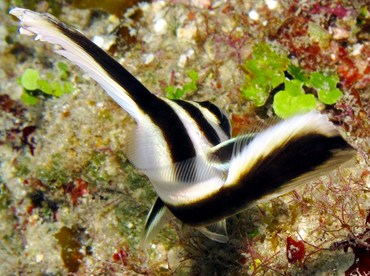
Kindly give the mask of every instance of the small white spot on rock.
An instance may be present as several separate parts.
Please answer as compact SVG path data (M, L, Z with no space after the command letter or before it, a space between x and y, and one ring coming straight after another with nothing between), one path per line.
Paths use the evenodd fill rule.
M329 29L329 33L330 33L333 35L333 39L337 40L346 39L350 36L350 32L347 30L343 28L339 27L330 27Z
M201 8L209 8L211 5L211 1L209 0L191 0L191 4L196 7Z
M126 224L127 228L130 229L133 227L133 224L130 222Z
M178 63L179 68L180 67L184 67L186 63L187 59L187 55L185 54L181 54Z
M179 67L183 67L185 66L188 59L189 58L193 56L194 55L194 51L192 48L188 50L187 53L180 55L179 62L178 60L178 65Z
M154 23L154 31L159 34L163 34L165 33L167 29L167 25L168 25L165 19L161 18L157 20Z
M248 14L249 18L256 21L259 20L260 17L257 11L255 10L251 10Z
M269 9L272 10L276 8L278 4L278 1L276 0L265 0L265 2Z
M144 54L142 58L143 58L143 62L145 65L149 64L153 61L155 57L153 53L148 53L150 54Z
M352 50L351 55L356 56L360 54L361 54L362 49L364 45L362 44L357 43L353 45L353 52Z
M102 47L104 44L104 38L101 36L94 36L92 40L97 46Z
M37 254L35 258L37 263L41 262L44 258L44 255L40 253L41 254Z
M176 30L176 34L178 38L187 41L191 41L191 40L195 35L197 31L197 27L195 25L191 24L192 25L187 25L183 27L181 27Z

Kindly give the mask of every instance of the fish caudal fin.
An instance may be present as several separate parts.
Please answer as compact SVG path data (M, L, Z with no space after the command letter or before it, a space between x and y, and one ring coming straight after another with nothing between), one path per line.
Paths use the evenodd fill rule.
M243 186L244 193L249 195L251 201L256 200L256 201L267 200L287 192L293 189L297 186L319 177L326 175L331 171L354 157L355 153L354 149L343 139L338 131L325 115L315 112L311 112L306 114L296 116L281 122L274 126L267 129L254 137L252 141L244 147L239 147L231 161L228 177L224 187Z
M55 51L80 67L102 86L105 91L124 109L132 116L136 119L140 119L141 112L136 103L136 98L153 96L144 86L123 67L100 48L78 31L68 26L49 14L43 14L20 8L13 8L9 13L17 17L20 21L21 26L19 32L25 35L35 36L35 40L44 41L61 47Z
M198 227L203 227L236 214L251 206L255 205L286 193L294 189L299 185L304 184L319 177L326 175L354 157L357 152L343 139L338 131L325 115L315 112L311 112L306 114L295 116L279 123L259 133L248 136L237 137L223 144L226 152L232 151L229 165L222 169L217 163L217 167L223 171L228 168L226 180L220 178L220 185L212 190L208 188L207 192L177 204L170 202L167 206L175 216L188 225ZM227 156L223 151L223 147L213 149L213 154ZM192 191L192 186L197 187L193 185L187 190ZM233 145L232 150L229 145ZM179 202L178 197L175 202Z

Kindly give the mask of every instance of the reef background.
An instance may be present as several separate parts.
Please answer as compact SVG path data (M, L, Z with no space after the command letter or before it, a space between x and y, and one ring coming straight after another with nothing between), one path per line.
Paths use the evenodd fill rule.
M4 275L24 274L53 275L70 273L96 275L174 274L247 275L358 275L370 271L370 226L369 205L370 171L369 166L370 136L370 5L368 1L209 1L205 0L136 2L124 1L15 1L0 1L0 163L0 272ZM240 91L246 77L242 67L256 43L266 42L280 49L305 70L337 72L344 97L336 104L325 109L358 153L354 162L293 192L250 209L227 220L231 239L227 245L214 243L195 231L183 228L175 219L156 237L146 253L139 248L140 237L146 215L156 195L147 179L132 167L124 155L125 144L134 124L127 114L106 95L99 86L76 67L53 52L53 47L17 34L17 21L6 13L13 6L29 8L42 12L49 12L77 28L112 55L155 94L163 96L167 86L189 83L188 71L193 70L198 73L197 90L185 95L185 99L211 101L230 113L235 132L267 117L272 114L271 104L257 109L243 98ZM25 105L19 78L27 68L36 69L42 77L72 83L73 91L57 97L41 97L36 105ZM62 78L57 65L61 61L68 65Z

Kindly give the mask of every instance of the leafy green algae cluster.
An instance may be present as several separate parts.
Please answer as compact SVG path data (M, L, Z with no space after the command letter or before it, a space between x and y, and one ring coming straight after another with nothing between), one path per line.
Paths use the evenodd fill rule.
M188 74L188 76L190 80L183 85L183 87L177 87L177 89L174 85L170 85L165 88L166 96L167 97L171 99L179 99L186 95L186 94L194 92L198 89L197 84L197 82L199 78L199 76L197 72L193 70L191 70Z
M58 76L54 76L53 74L48 74L45 78L41 78L38 70L30 68L26 69L22 75L19 79L19 83L24 89L21 99L25 104L30 105L34 105L38 103L39 98L55 97L59 97L65 94L71 93L73 89L72 83L68 81L68 74L69 74L67 65L60 61L57 65L59 72Z
M331 75L321 72L315 72L309 73L304 71L299 67L293 64L286 55L276 52L267 43L257 43L254 47L251 59L248 59L243 66L246 76L245 82L242 88L242 95L248 100L253 102L257 107L264 106L269 98L273 96L273 106L274 111L280 118L286 118L295 114L309 111L315 109L318 102L328 105L333 105L342 97L343 93L337 87L339 80L338 75ZM272 91L277 91L276 94L272 95Z

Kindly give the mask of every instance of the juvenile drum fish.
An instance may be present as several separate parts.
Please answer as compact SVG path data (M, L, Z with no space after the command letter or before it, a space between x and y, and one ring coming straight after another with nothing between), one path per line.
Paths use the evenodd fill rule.
M212 240L223 242L227 242L226 218L240 212L249 207L286 193L301 184L327 174L341 164L351 159L355 154L353 147L349 146L326 116L316 112L310 112L292 117L260 132L231 137L229 118L226 113L209 101L199 102L180 100L172 100L155 96L120 64L78 31L68 26L49 14L43 14L20 8L14 8L9 13L19 18L21 26L19 30L21 34L35 36L35 40L43 41L60 46L55 51L80 67L97 82L113 99L119 105L135 119L137 126L132 138L128 140L127 155L131 163L149 178L158 196L146 219L144 242L148 242L166 221L173 215L185 224L195 227Z

